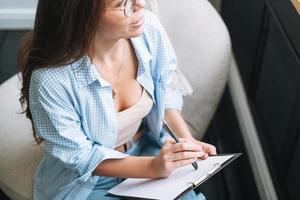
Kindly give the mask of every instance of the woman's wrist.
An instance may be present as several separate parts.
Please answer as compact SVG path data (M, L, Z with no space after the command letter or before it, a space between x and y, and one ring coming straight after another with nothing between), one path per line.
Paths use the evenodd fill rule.
M149 175L150 175L152 179L163 178L164 178L168 177L170 173L166 169L164 165L161 165L161 159L158 155L157 157L153 157L153 159L151 161L149 172L150 172Z
M149 166L149 169L147 170L149 173L149 177L153 179L159 178L158 177L156 161L156 157L152 157L148 166Z

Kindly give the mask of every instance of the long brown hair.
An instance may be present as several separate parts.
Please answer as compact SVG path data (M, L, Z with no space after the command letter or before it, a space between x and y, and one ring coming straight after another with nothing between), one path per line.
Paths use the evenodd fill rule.
M18 69L21 73L23 84L21 90L20 102L26 115L26 117L30 119L32 124L32 116L29 107L29 86L32 73L35 69L42 68L47 68L55 66L61 66L77 60L88 53L92 44L100 17L99 12L104 4L103 0L39 0L33 30L29 32L24 36L18 53L17 64ZM33 126L33 135L37 143L41 143L42 139L38 137Z

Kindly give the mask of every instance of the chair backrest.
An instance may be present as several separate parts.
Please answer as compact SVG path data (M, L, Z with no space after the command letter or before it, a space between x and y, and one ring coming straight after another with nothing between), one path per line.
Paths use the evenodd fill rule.
M194 91L193 95L186 97L183 112L184 118L188 123L193 134L198 138L202 137L210 122L219 102L227 81L231 55L231 45L229 33L223 21L213 6L206 0L190 0L186 1L180 0L162 0L158 2L160 19L168 34L176 52L178 59L178 66L187 79L190 83Z

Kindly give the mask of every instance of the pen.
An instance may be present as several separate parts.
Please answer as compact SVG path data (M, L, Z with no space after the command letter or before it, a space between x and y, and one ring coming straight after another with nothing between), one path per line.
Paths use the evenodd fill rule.
M174 133L169 127L169 126L165 120L163 119L162 118L163 123L163 127L167 132L176 142L177 143L179 143L179 141ZM193 162L192 165L196 171L198 168L198 166L196 162Z

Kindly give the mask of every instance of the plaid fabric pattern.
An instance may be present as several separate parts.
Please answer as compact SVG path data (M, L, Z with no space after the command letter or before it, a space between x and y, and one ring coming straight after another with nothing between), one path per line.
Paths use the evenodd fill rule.
M40 200L49 199L60 199L81 200L86 199L93 189L99 177L91 175L93 171L104 159L121 159L129 156L114 150L117 134L117 123L112 96L112 89L110 84L97 73L88 56L86 56L70 64L49 69L38 69L33 72L30 84L30 95L29 104L33 119L35 129L40 137L44 138L44 156L36 172L34 190L34 199ZM182 109L182 94L176 89L168 87L168 74L176 69L176 59L174 51L165 32L157 18L150 11L145 11L145 31L141 36L131 39L138 61L137 81L151 94L154 104L150 113L145 117L144 121L150 129L148 135L151 141L161 145L169 135L162 133L162 125L159 119L163 117L166 109Z

